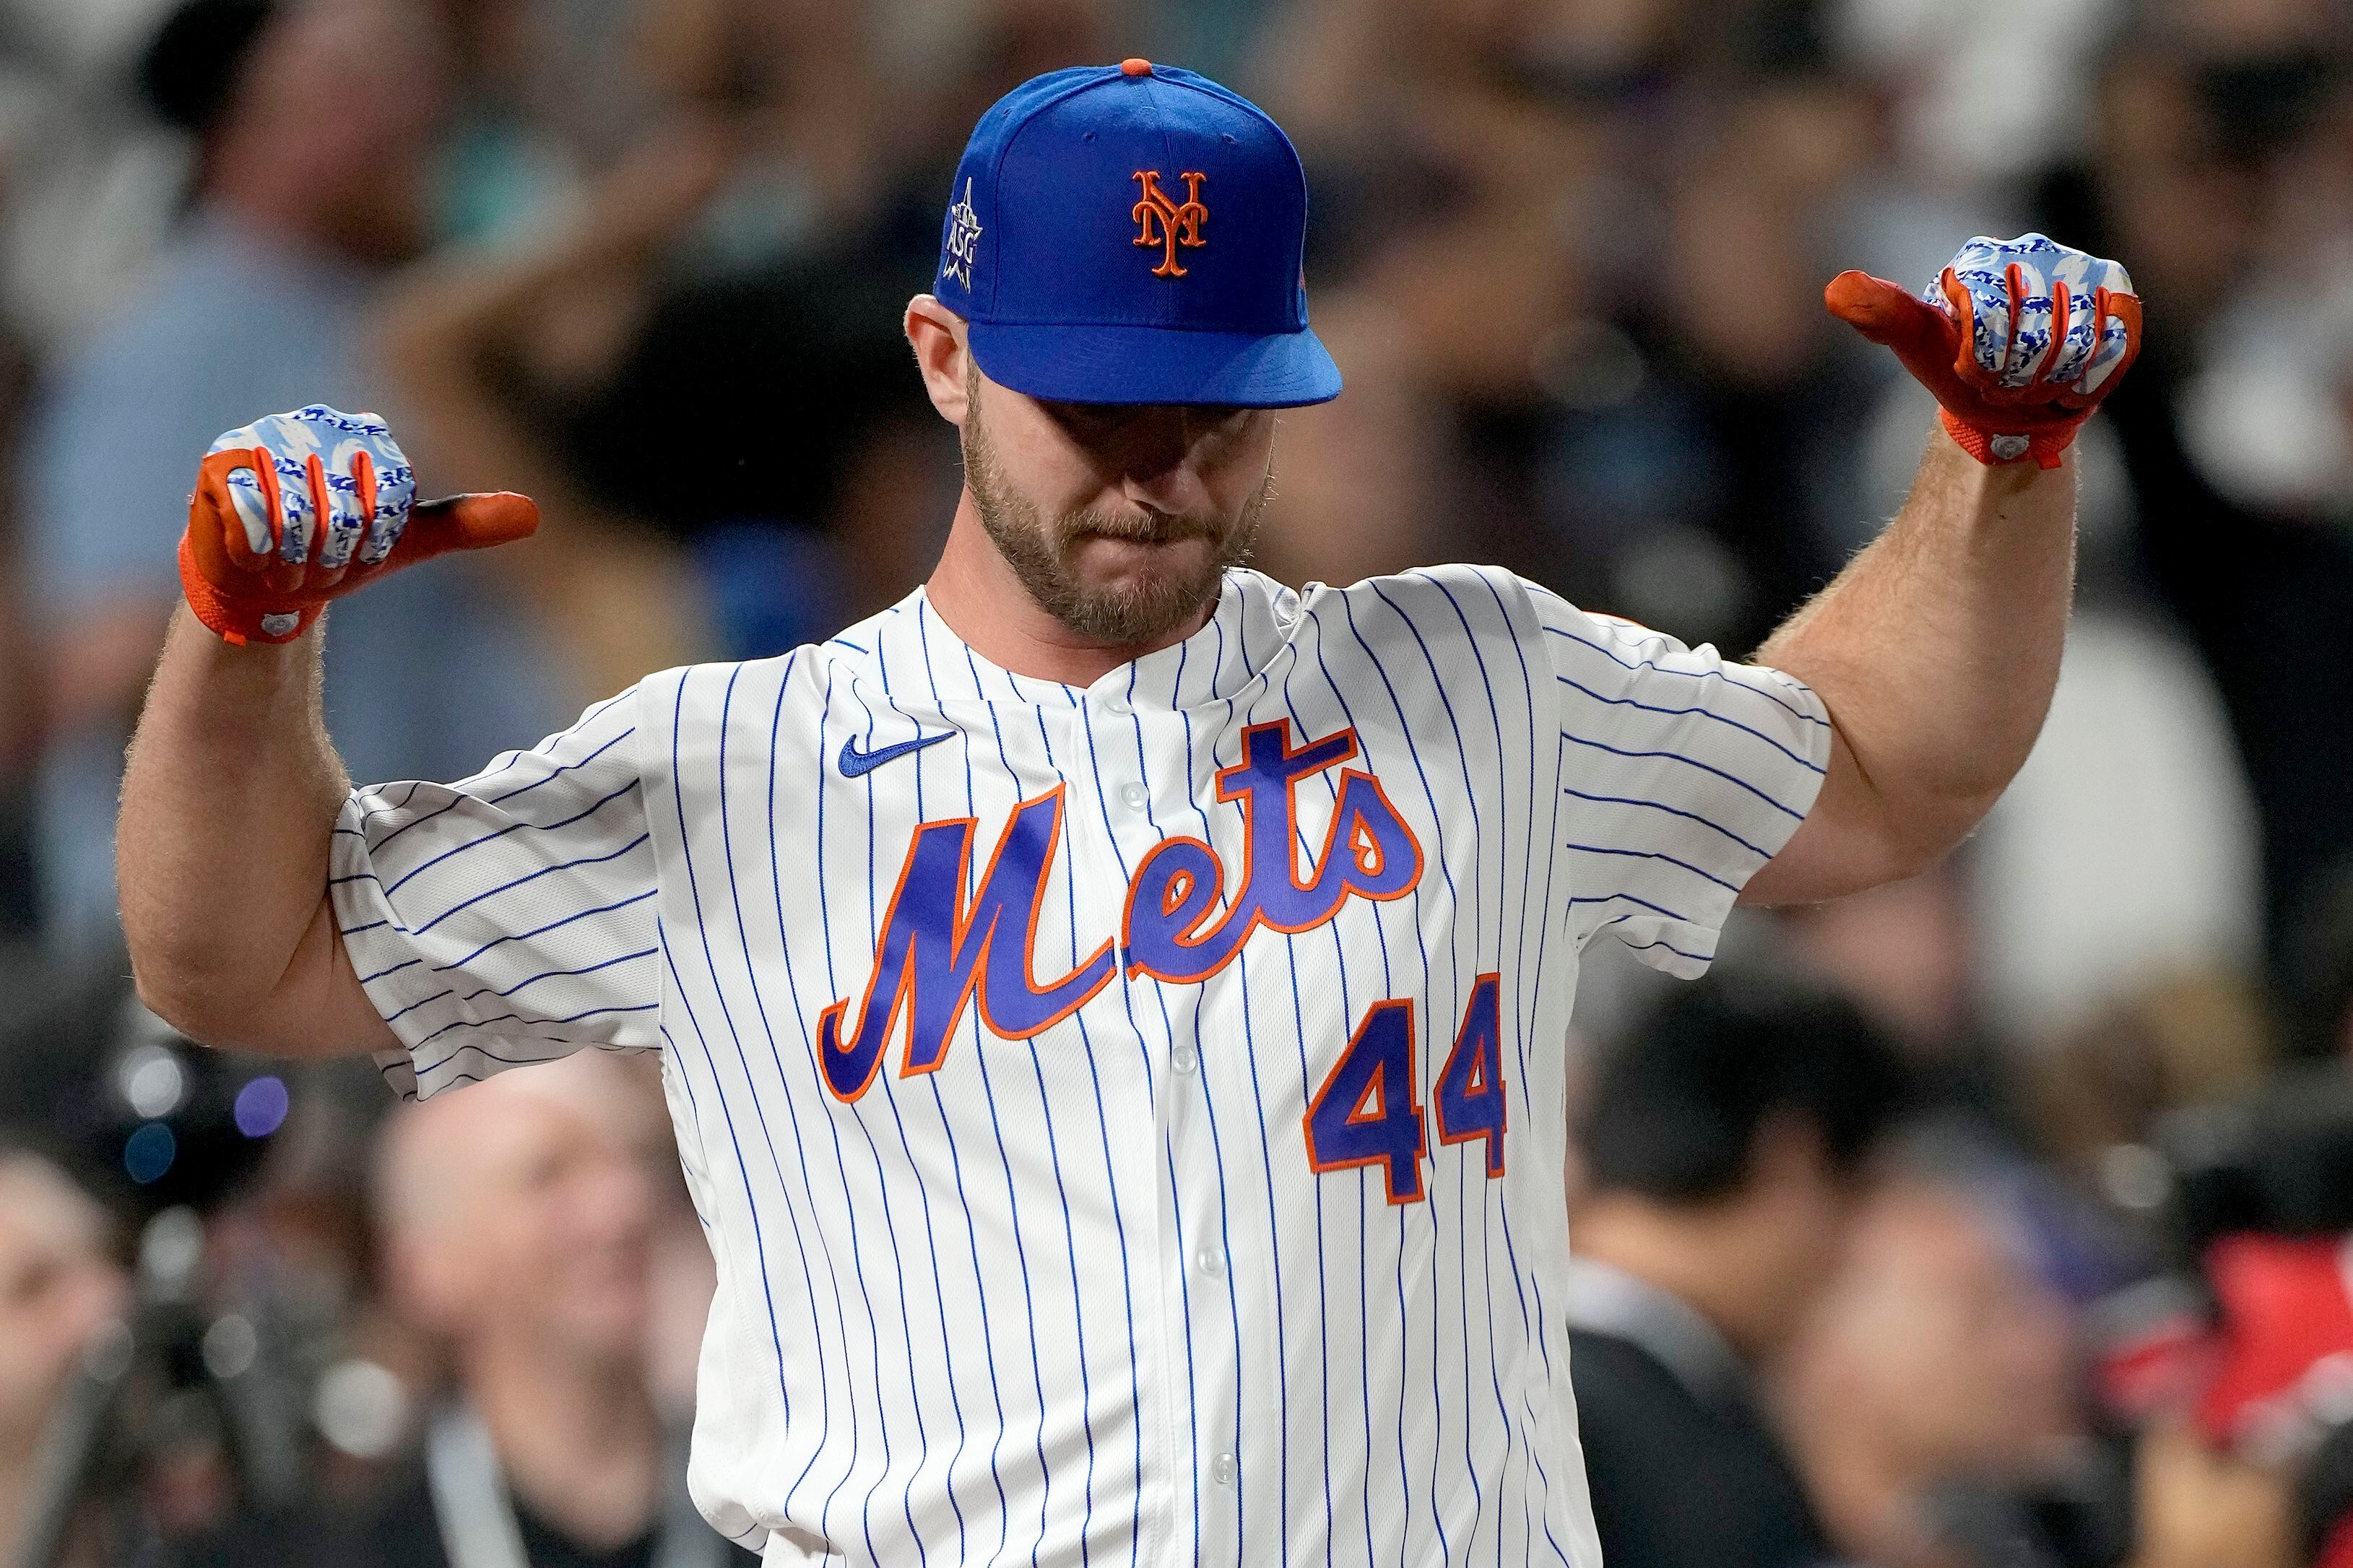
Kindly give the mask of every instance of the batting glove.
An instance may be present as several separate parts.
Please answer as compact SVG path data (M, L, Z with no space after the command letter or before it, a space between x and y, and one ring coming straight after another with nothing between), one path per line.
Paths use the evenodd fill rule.
M1972 239L1920 297L1857 270L1840 274L1824 291L1829 309L1873 341L1890 347L1909 372L1936 396L1947 432L1978 461L1991 465L2031 460L2051 469L2098 402L2113 390L2140 349L2141 306L2123 267L2030 233L2014 240Z
M508 493L469 495L417 504L412 468L382 420L316 405L269 416L218 437L202 464L178 557L186 601L200 622L232 644L290 642L307 629L327 603L402 567L451 550L487 547L527 536L537 528L537 508L527 497Z

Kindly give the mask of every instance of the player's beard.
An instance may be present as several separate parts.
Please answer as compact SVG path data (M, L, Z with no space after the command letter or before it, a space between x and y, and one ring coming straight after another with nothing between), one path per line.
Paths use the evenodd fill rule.
M1049 519L1011 484L997 461L979 413L977 377L968 380L967 415L961 430L965 482L983 526L1031 598L1063 628L1101 647L1133 647L1155 644L1203 615L1218 597L1225 570L1249 560L1272 486L1272 467L1236 515L1229 517L1201 514L1145 513L1091 506ZM1090 536L1159 544L1199 537L1216 545L1196 566L1135 574L1112 584L1088 581L1075 558Z

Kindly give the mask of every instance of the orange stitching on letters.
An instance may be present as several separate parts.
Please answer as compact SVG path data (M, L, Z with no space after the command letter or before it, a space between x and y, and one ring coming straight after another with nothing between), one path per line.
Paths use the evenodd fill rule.
M1132 209L1131 216L1141 227L1134 244L1136 247L1162 247L1165 258L1153 270L1155 276L1176 278L1186 276L1188 270L1177 263L1177 247L1198 248L1207 245L1199 231L1210 216L1199 195L1207 175L1201 171L1187 171L1180 174L1188 192L1186 202L1176 205L1159 186L1157 170L1138 170L1132 177L1142 184L1142 195Z

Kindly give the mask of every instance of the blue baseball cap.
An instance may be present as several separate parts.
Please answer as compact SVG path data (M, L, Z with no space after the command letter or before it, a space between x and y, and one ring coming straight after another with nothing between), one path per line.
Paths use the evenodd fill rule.
M1283 407L1326 402L1341 391L1339 370L1308 326L1303 264L1306 205L1305 174L1291 142L1269 116L1238 94L1191 71L1130 59L1118 66L1066 69L1034 78L998 100L980 118L952 183L934 296L967 321L970 350L991 380L1033 396L1055 401Z

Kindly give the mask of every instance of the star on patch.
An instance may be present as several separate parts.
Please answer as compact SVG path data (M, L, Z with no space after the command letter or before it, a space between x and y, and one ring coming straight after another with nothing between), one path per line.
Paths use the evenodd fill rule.
M972 181L968 175L962 196L949 210L950 226L944 241L942 276L953 279L967 291L971 289L971 270L978 239L983 230L972 204Z

